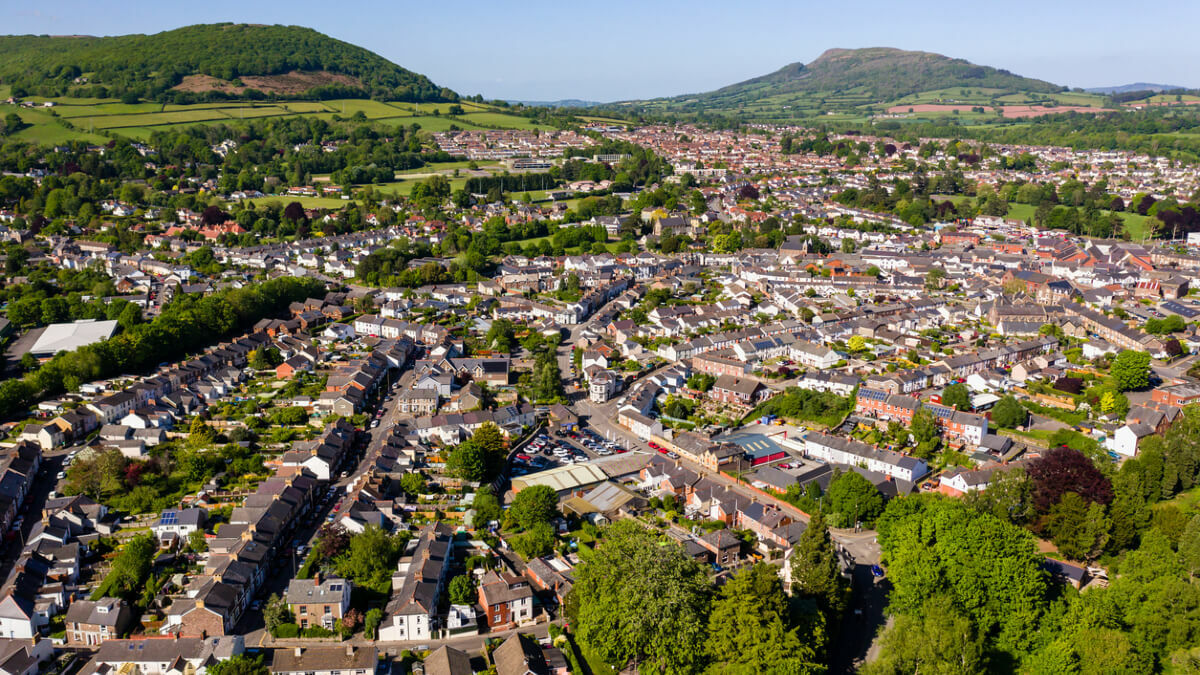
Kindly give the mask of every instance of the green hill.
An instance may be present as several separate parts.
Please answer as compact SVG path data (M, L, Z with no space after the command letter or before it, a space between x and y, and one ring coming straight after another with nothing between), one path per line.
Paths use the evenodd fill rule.
M885 48L831 49L809 64L792 63L772 73L727 86L712 92L622 104L648 111L735 114L744 117L769 117L787 110L787 117L828 112L862 110L921 92L951 88L968 88L998 92L1045 94L1060 92L1063 88L1048 82L1019 76L1006 71L932 53Z
M68 96L89 98L128 97L186 102L224 98L310 98L371 97L405 101L457 100L456 94L363 48L348 44L305 27L232 24L227 23L189 26L152 35L139 34L111 37L69 36L0 36L0 80L19 96Z

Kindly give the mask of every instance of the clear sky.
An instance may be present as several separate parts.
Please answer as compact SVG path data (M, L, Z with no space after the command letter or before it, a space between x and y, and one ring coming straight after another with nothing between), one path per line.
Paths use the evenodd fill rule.
M156 32L190 24L226 21L302 25L364 47L465 95L526 100L582 99L604 101L655 97L705 91L770 72L795 61L811 62L826 48L884 46L932 51L1073 87L1117 85L1142 81L1200 88L1199 1L1168 0L1152 3L1106 0L1009 0L1005 2L922 0L743 0L739 2L708 0L609 0L605 2L473 0L355 2L258 0L189 2L174 0L0 0L0 32L14 34L76 34L109 35Z

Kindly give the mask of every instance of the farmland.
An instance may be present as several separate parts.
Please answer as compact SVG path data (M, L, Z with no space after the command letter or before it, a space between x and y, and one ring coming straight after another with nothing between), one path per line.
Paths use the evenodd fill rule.
M457 104L385 102L366 99L344 99L324 101L240 102L216 102L181 105L153 103L122 103L114 99L57 98L53 99L29 98L36 108L0 105L0 115L14 110L30 127L17 134L17 138L44 144L53 144L75 140L101 143L107 135L146 140L156 131L177 130L200 124L236 124L244 120L284 117L312 117L329 120L339 117L355 117L381 123L407 126L415 124L428 131L447 131L455 127L466 129L549 129L526 118L504 112L498 107L466 101ZM462 107L462 114L450 114L453 104Z

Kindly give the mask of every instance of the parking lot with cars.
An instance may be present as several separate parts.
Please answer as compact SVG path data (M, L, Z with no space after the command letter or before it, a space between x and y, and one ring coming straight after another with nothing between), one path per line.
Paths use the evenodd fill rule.
M566 431L542 432L537 436L513 458L512 475L519 476L545 470L568 464L583 463L599 457L625 453L629 450L616 442L607 440L592 430L585 429L578 431Z

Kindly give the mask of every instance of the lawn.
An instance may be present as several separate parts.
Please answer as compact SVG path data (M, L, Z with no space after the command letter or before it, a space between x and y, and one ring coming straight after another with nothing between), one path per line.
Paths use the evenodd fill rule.
M406 196L411 194L414 186L422 182L425 179L414 179L416 180L401 181L388 183L378 184L371 186L378 192L385 192L393 194L395 196ZM450 188L452 192L457 190L464 189L467 179L465 178L452 178L450 181Z
M1192 488L1180 493L1171 499L1157 504L1156 503L1155 508L1162 508L1168 505L1172 505L1178 508L1184 513L1189 515L1200 511L1200 486Z
M298 202L305 208L339 209L355 200L344 200L339 198L296 196L280 195L278 196L270 196L254 200L256 206L268 203L279 203L284 205L294 202Z

